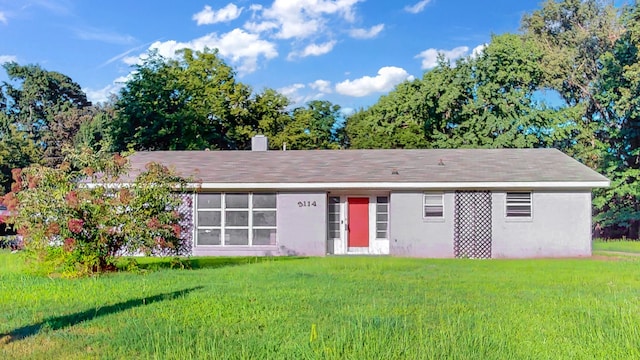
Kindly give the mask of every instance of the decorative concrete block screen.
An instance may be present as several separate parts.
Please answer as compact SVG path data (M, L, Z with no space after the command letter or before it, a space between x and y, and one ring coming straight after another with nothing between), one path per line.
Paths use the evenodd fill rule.
M491 191L457 191L455 197L455 216L454 239L454 253L457 258L491 258L492 221L491 210Z
M181 255L190 255L191 253L193 242L193 231L194 221L193 217L194 207L194 194L181 194L177 196L179 196L182 201L178 208L178 212L179 212L181 216L181 220L180 224L181 228L181 237L183 241L181 249Z

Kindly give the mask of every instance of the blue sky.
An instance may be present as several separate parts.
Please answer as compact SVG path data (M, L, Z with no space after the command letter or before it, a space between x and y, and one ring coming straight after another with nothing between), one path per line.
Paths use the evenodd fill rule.
M348 110L369 106L404 79L421 76L433 66L438 51L453 59L471 54L490 40L492 33L517 32L522 15L539 7L540 0L502 0L480 1L446 0L278 0L266 1L244 0L226 1L108 0L0 0L0 62L15 61L21 64L36 63L47 69L64 73L80 84L92 101L103 101L110 92L116 92L135 64L151 48L157 48L162 55L171 56L178 48L187 47L199 50L205 47L218 48L225 61L237 71L239 80L259 91L267 87L277 89L298 104L315 99L326 99ZM3 72L0 80L7 80Z

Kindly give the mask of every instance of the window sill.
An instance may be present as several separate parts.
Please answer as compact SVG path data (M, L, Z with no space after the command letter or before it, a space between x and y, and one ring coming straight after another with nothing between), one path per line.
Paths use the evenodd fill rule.
M431 218L423 217L423 219L422 219L424 223L443 223L447 220L443 217L441 217L435 218L437 217Z
M505 217L505 222L523 223L524 222L533 222L533 217Z

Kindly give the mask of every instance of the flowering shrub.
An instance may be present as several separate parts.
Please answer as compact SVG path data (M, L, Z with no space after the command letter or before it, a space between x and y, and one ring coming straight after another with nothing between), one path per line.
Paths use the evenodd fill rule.
M13 180L12 191L3 197L2 201L15 215L3 220L15 228L24 240L25 250L49 271L62 272L68 275L81 275L114 270L117 258L128 253L141 252L146 254L181 255L187 253L189 241L183 240L181 236L185 231L181 225L181 215L177 210L182 200L176 195L185 190L186 181L172 173L168 168L156 163L147 164L146 169L134 179L129 178L128 160L118 154L95 153L88 148L81 151L68 152L64 163L56 169L35 165L21 170L17 169L12 172Z

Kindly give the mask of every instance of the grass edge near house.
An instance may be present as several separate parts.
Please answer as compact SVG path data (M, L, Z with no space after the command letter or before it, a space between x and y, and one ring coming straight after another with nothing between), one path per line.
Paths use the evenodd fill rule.
M138 353L143 358L265 358L424 358L481 356L485 358L540 357L604 358L605 353L622 357L640 355L635 344L640 333L640 305L634 290L640 287L639 272L636 259L609 261L598 259L475 260L459 259L418 259L383 257L329 257L256 261L201 268L187 271L166 269L136 274L124 273L81 279L50 279L22 274L16 265L14 274L0 273L0 305L10 311L0 315L0 333L26 332L29 336L0 345L0 357L101 358L128 357ZM0 262L19 260L16 254L0 253Z
M636 254L640 255L640 240L614 239L595 239L593 242L593 253L607 252L628 253L632 255Z

